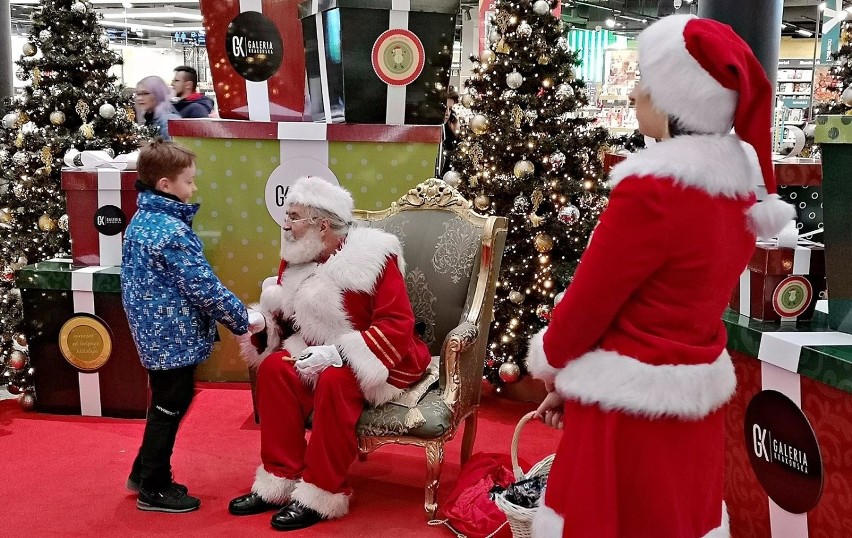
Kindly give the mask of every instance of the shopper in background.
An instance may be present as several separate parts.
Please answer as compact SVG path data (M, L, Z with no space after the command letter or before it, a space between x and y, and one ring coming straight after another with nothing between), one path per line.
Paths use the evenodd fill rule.
M204 94L197 92L198 75L196 70L189 66L180 66L174 69L174 76L172 82L172 86L176 99L174 106L178 113L183 118L208 118L214 106L212 100Z
M154 128L153 136L159 136L167 141L171 139L168 130L168 120L180 118L170 101L170 90L162 78L155 76L148 76L138 82L135 93L136 122Z
M458 102L459 94L453 86L449 86L446 93L446 106L444 120L442 127L440 150L436 165L436 177L441 178L449 169L450 156L455 150L458 141L459 123L458 119L452 107Z
M756 236L772 237L794 217L794 209L777 196L771 154L772 86L748 45L726 24L686 15L673 15L655 23L639 34L638 43L642 80L632 93L641 133L661 141L617 165L610 174L613 186L609 204L548 327L531 339L528 366L533 376L544 380L550 392L537 411L546 424L566 428L551 469L544 498L534 520L533 537L660 538L728 537L729 525L723 502L725 405L735 390L736 376L725 346L728 338L721 318L731 293L755 248ZM754 186L762 182L769 194L765 201L755 204Z
M125 233L121 274L122 299L131 332L143 366L148 370L151 400L141 446L127 482L127 488L138 492L137 508L148 511L187 512L198 508L201 500L188 495L186 486L173 482L170 461L178 428L193 398L195 367L211 355L217 320L237 335L248 332L251 317L236 296L223 286L204 257L202 243L191 228L191 223L200 206L188 203L195 190L195 154L172 143L157 139L141 149L138 161L138 208Z

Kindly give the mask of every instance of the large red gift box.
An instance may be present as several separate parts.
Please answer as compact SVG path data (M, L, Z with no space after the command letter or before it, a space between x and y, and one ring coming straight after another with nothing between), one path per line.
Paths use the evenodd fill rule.
M769 244L758 243L748 266L741 276L739 285L733 290L730 305L732 309L751 318L764 321L805 321L812 318L817 299L825 289L825 260L823 246L798 246L794 248L787 248Z
M64 169L61 176L61 187L66 193L73 264L77 266L121 266L121 257L123 232L137 208L137 192L134 186L138 176L136 171L121 171L111 168L101 168L92 170Z
M245 119L257 121L302 121L305 104L305 64L301 24L299 20L297 0L201 0L200 4L206 32L206 45L220 117L230 119Z

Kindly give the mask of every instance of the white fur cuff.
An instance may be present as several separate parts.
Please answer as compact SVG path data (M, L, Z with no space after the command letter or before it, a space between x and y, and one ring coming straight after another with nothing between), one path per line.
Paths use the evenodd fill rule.
M348 513L349 503L349 496L342 493L338 493L334 494L324 490L310 483L299 481L296 485L292 493L292 499L307 507L312 509L328 519L340 518Z
M556 376L559 370L551 366L548 362L543 347L543 337L548 327L545 327L530 338L528 351L526 361L528 371L536 378L545 381L552 381Z
M776 194L770 194L762 201L755 204L749 209L748 214L749 219L752 230L758 237L765 238L769 238L777 236L785 226L785 225L796 217L796 211L793 206L781 200L780 196Z
M599 349L588 353L573 361L560 371L556 378L556 389L564 397L589 405L597 404L605 411L620 411L648 418L675 417L687 420L696 420L705 417L725 404L734 392L736 385L736 378L733 365L727 352L723 352L714 363L694 365L652 365L618 353Z
M532 538L561 538L563 534L564 519L552 509L545 505L541 505L537 509L532 522Z
M257 468L255 480L252 486L252 492L255 493L268 503L279 505L286 505L291 499L291 495L296 484L295 480L279 477L268 472L261 465Z

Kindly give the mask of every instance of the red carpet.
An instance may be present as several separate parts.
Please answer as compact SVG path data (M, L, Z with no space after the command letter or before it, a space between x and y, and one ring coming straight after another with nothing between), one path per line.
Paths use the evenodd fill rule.
M259 459L259 433L251 418L251 396L246 384L203 384L179 433L172 462L177 480L190 486L190 492L202 499L201 510L186 514L147 513L135 509L135 496L123 487L144 430L143 420L74 417L21 412L15 400L0 401L0 511L4 520L2 533L35 537L110 536L124 537L141 536L246 536L259 534L280 535L269 527L270 514L237 518L227 513L228 500L249 490ZM340 520L322 523L297 534L301 536L325 536L330 535L383 537L454 536L446 527L428 527L423 510L425 475L425 454L420 448L390 446L370 454L367 461L353 463L349 479L355 491L348 516ZM520 417L535 406L483 396L475 451L508 453L513 429ZM521 458L533 463L554 451L560 434L537 423L526 426L521 444ZM461 434L447 446L440 499L448 494L459 472Z

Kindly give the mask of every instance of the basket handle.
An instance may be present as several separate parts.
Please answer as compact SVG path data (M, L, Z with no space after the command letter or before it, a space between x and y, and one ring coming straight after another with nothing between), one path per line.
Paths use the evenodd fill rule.
M510 453L513 470L516 480L521 480L525 474L519 465L518 456L518 445L521 431L525 424L534 418L536 414L536 411L531 411L522 417L516 426L513 434Z

